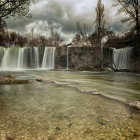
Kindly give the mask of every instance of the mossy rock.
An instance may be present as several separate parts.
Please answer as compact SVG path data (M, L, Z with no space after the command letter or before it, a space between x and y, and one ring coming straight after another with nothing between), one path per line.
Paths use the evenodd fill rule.
M2 77L13 78L14 78L12 74L10 74L6 75L2 76Z
M0 80L0 85L7 84L25 84L29 83L29 80Z
M18 80L14 78L13 77L10 73L9 75L5 75L0 77L0 85L7 84L26 84L30 82L29 80Z

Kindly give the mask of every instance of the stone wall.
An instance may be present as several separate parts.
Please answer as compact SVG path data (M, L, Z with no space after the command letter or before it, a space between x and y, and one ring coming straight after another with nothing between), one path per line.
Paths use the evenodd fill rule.
M55 69L66 69L67 65L67 47L57 47L55 53Z
M101 62L102 58L101 54L101 50L100 48L90 47L58 47L57 49L56 47L55 60L55 68L58 69L63 69L67 68L67 57L68 59L68 68L71 69L97 69L101 68ZM112 57L112 53L111 49L105 48L103 50L103 54L104 66L106 66L110 63L111 65ZM68 53L68 57L67 55Z

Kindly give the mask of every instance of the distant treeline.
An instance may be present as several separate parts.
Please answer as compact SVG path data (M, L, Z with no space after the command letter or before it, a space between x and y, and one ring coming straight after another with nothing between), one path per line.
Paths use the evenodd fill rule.
M102 47L113 48L120 48L129 47L127 46L135 47L138 42L139 39L140 41L140 38L136 35L135 31L132 30L124 34L120 35L116 35L116 33L112 31L107 31L106 29L106 35L105 40L102 45L104 46ZM87 35L86 38L86 44L84 40L83 42L83 38L82 35L78 33L76 34L75 35L72 41L73 45L73 46L77 46L77 47L81 44L82 47L84 43L86 45L84 46L89 46L94 47L98 46L98 43L97 32L93 32L91 35Z
M38 46L42 47L49 46L59 46L59 45L62 41L62 40L58 33L55 33L53 37L46 38L45 36L37 34L33 35L28 34L26 35L22 35L15 32L8 32L4 31L6 32L0 32L0 46L7 47L14 46L18 46L22 47L27 46L33 47L34 46Z

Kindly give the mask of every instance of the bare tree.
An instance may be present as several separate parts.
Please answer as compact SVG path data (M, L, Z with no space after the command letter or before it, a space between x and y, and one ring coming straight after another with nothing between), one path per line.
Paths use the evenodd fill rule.
M29 6L32 0L1 0L0 3L0 18L6 18L4 17L19 15L23 16L27 15L25 16L30 16L29 11Z
M81 40L79 40L88 46L89 45L88 42L88 31L89 29L87 25L85 24L81 24L81 23L77 21L76 23L77 27L77 31L80 36L81 36Z
M40 35L35 39L39 40L39 46L43 47L47 46L48 41L47 38L44 37L46 36Z
M5 32L5 28L7 27L6 23L1 17L0 19L0 31L1 33Z
M81 41L81 35L77 33L76 33L72 40L72 44L74 44L75 45L80 43Z
M9 44L12 45L18 45L16 44L17 40L18 37L16 36L18 36L16 32L10 32L9 35Z
M55 29L53 25L52 25L50 29L50 36L49 41L48 41L50 46L59 46L60 44L61 42L62 44L63 39L60 32L58 33L59 32Z
M0 46L7 47L8 47L9 43L9 36L7 32L0 32Z
M4 23L4 18L8 18L10 16L17 16L15 15L24 16L31 17L31 14L29 12L29 6L32 0L0 0L0 31L4 30L4 28L6 25L5 21Z
M105 27L104 12L104 5L102 4L102 0L98 0L97 6L96 9L96 16L95 25L96 23L95 29L97 33L97 39L98 47L101 47L101 42L103 35Z
M133 23L135 24L135 28L137 32L137 35L140 36L140 0L115 0L115 2L113 6L121 6L118 11L118 13L122 13L122 12L126 14L127 16L121 20L122 22L123 23L128 22Z

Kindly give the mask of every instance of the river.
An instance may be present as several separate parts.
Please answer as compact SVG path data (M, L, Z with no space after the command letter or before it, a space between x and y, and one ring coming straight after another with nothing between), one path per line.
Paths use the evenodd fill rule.
M32 82L28 84L16 85L0 85L0 134L2 140L8 139L31 140L31 139L36 140L84 140L109 139L113 140L124 139L140 139L140 111L134 109L127 105L117 101L112 100L114 96L114 98L122 99L128 102L133 101L140 101L140 74L125 73L119 72L88 72L84 71L79 72L73 71L56 71L34 70L25 70L21 71L1 71L0 75L11 74L18 79L25 79L32 80ZM66 85L60 85L52 83L44 82L37 82L35 79L39 77L48 78L48 79L60 82L66 83ZM102 93L104 96L98 96L95 94L88 94L92 92L98 93ZM112 98L105 98L105 95Z

